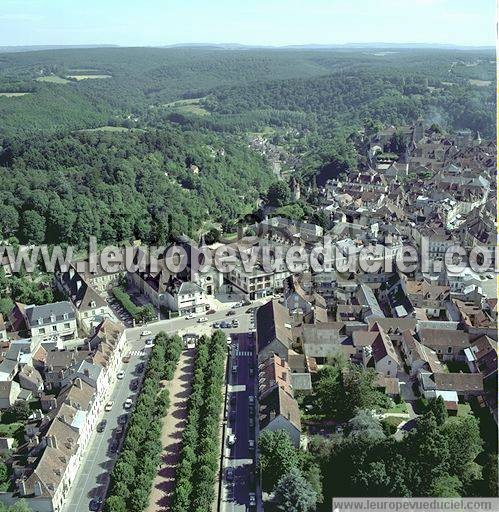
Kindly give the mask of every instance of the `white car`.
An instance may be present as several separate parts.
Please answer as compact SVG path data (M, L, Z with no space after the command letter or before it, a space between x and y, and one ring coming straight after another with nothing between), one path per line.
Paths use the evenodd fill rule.
M230 336L227 336L227 345L230 346L231 346L232 342L232 340Z
M229 446L233 446L235 444L236 440L236 436L234 434L230 434L227 439L227 443Z
M208 318L206 317L201 317L196 321L199 323L203 323L208 321Z
M255 493L249 493L249 506L251 507L255 507L256 505L256 497Z
M128 410L129 409L130 409L133 403L133 400L131 398L127 398L124 403L124 409Z
M187 320L192 319L196 318L195 317L195 314L193 313L192 313L188 315L187 314L186 319L189 319Z
M126 373L122 370L117 373L117 379L121 380L122 379L124 378L125 374Z
M114 403L113 401L110 401L106 403L105 407L105 411L108 412L112 410Z
M145 330L141 332L141 336L148 336L152 335L152 332L149 330Z
M154 342L153 338L150 338L146 339L145 343L146 347L150 347L154 346Z

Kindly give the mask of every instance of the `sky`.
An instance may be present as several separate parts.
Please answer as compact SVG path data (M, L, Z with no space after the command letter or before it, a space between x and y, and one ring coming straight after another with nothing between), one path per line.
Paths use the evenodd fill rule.
M467 45L495 45L496 0L239 0L0 0L0 46L42 45L115 44L126 46L152 46L185 43L235 43L255 45L339 44L381 42L388 43L429 43Z

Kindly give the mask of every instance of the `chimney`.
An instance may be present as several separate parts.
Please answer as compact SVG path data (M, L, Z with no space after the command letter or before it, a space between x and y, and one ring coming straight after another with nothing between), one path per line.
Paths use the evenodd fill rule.
M53 435L49 435L51 436L47 436L47 446L54 448L57 448L57 440L55 436Z
M34 487L34 492L35 496L41 496L42 494L42 490L41 483L38 481L36 481Z
M74 384L77 388L82 389L82 380L80 378L76 378L74 382Z
M20 496L25 496L27 495L26 482L24 479L22 479L18 481L18 487Z
M89 372L88 368L85 368L84 371L84 375L88 377L89 377Z

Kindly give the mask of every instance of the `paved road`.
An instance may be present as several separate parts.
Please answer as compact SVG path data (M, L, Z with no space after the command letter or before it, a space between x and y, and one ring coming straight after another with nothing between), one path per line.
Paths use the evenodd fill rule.
M234 309L235 315L226 316L230 305L226 309L205 317L209 320L204 323L198 323L197 318L191 319L181 318L157 322L146 326L126 329L127 342L131 353L131 359L129 363L122 366L126 373L124 380L115 381L110 397L114 402L113 410L107 413L103 413L102 418L108 420L104 432L100 433L95 432L90 440L77 475L73 483L63 512L88 512L90 501L95 497L100 496L104 497L109 483L109 476L116 461L117 454L109 452L109 447L116 439L115 431L118 425L118 418L125 413L123 409L123 402L129 397L135 397L139 390L132 392L130 388L131 381L139 377L134 373L138 365L147 359L140 353L144 351L144 338L139 334L144 330L149 330L155 335L161 331L171 334L175 333L184 334L190 332L200 334L212 334L212 323L223 320L239 319L240 327L226 330L228 334L246 332L250 329L249 316L246 312L250 306L241 307ZM254 303L252 307L264 301Z
M256 386L257 362L253 335L247 332L232 335L233 344L229 361L229 392L228 425L224 448L224 465L222 503L222 512L245 512L249 509L249 493L255 493L255 464L256 432L255 428L256 416ZM235 434L236 438L235 444L232 448L228 447L227 438L228 434ZM232 482L227 479L227 468L233 468L234 478ZM254 444L255 449L249 447L250 439ZM250 406L250 396L255 401Z
M117 457L116 451L110 451L111 446L121 441L120 437L115 434L118 426L118 418L127 413L122 406L124 402L128 397L135 398L138 392L130 389L131 382L143 376L137 370L138 365L146 361L150 349L144 349L144 340L135 339L128 342L131 353L131 361L127 364L123 364L122 368L125 372L124 380L116 380L109 399L115 402L113 408L110 412L103 412L101 419L107 419L107 425L102 433L94 432L84 455L82 464L72 485L70 494L66 502L65 512L88 512L90 501L95 497L105 495L109 480L109 476Z

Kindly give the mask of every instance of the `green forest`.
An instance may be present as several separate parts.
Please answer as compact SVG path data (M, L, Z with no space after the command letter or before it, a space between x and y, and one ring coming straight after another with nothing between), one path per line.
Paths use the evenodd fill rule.
M495 128L495 64L493 51L409 50L377 53L373 50L345 50L263 49L225 50L218 48L96 48L39 51L0 54L0 225L2 238L14 237L23 243L83 244L91 233L102 243L140 241L162 243L181 233L196 235L206 224L217 223L227 232L240 216L252 211L275 180L267 161L248 147L249 137L264 133L271 135L272 142L299 159L295 171L310 176L326 166L340 172L357 164L353 137L366 122L384 125L410 123L421 117L450 131L467 127L492 138Z

